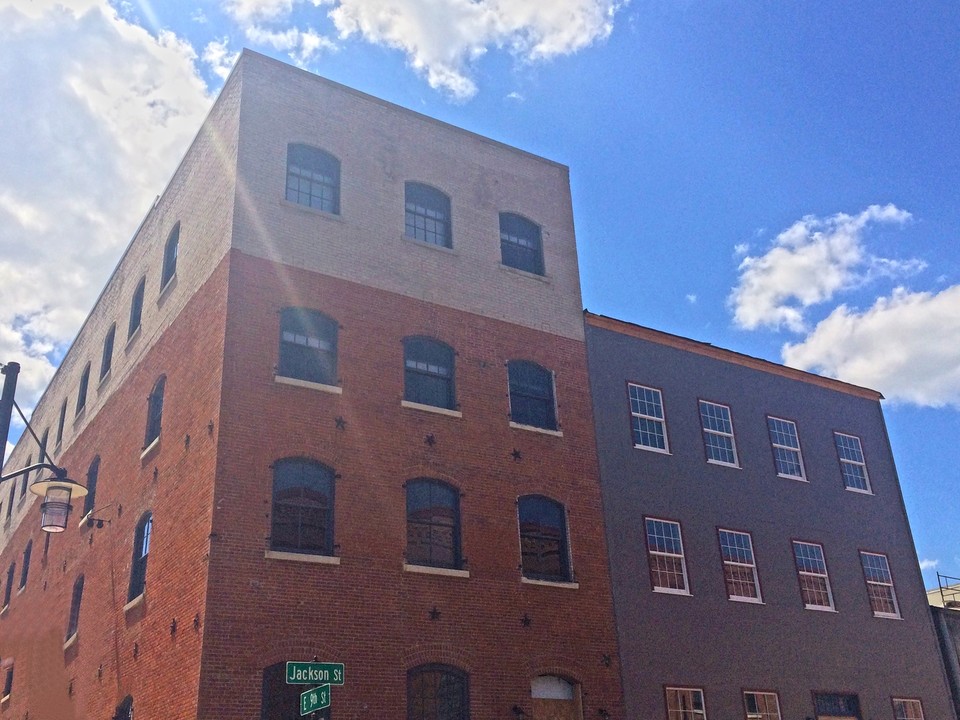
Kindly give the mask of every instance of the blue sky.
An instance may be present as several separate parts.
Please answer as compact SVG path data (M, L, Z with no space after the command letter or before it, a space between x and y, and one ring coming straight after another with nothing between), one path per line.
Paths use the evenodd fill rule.
M366 92L570 165L585 307L598 312L881 390L908 511L928 587L938 571L960 576L957 544L960 405L960 6L954 1L839 3L613 0L211 0L155 3L90 0L0 0L0 98L11 111L0 119L0 357L24 364L19 398L28 405L39 395L153 197L162 190L242 46L251 47Z

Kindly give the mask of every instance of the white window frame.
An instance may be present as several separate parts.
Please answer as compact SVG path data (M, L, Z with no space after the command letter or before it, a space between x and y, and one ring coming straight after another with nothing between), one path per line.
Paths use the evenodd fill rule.
M667 432L667 428L663 395L659 389L630 382L628 386L628 398L630 403L631 421L631 439L635 448L666 454L670 454L669 439ZM656 424L660 427L664 443L663 448L638 442L635 433L633 425L634 418ZM649 415L645 413L634 411L634 389L641 391L648 391L655 394L659 401L661 416ZM643 402L638 396L637 402Z
M732 413L729 406L701 399L698 402L698 409L700 413L701 425L704 437L704 447L707 463L731 467L740 467L736 444L732 419ZM708 435L729 438L733 454L733 463L716 459L710 458L708 447L706 440ZM723 420L730 426L730 432L716 430L705 426L703 412L704 406L721 409L726 416Z
M685 552L683 548L682 528L679 522L655 517L644 517L644 529L648 554L648 561L651 584L654 592L681 595L691 595L685 559ZM652 560L654 557L679 558L684 588L675 588L656 585L654 581L654 570ZM647 525L649 521L675 526L677 530L677 537L680 544L680 554L655 549L651 546Z
M781 720L778 695L776 692L764 691L746 690L744 693L745 715L746 720ZM774 714L765 711L751 712L747 703L747 695L762 696L768 699L772 698L774 705Z
M796 422L770 415L768 415L767 420L768 432L774 457L775 468L779 477L798 480L806 482L805 470L802 455ZM792 429L793 438L797 441L795 447L778 443L774 439L773 430L770 426L770 420L789 425ZM796 457L796 463L800 469L800 475L795 475L779 471L777 459L777 450L782 450L789 453L795 453Z
M806 609L826 611L835 611L835 605L823 548L822 544L804 541L795 540L792 543L793 547L795 564L798 576L798 581L800 585L801 597L804 603ZM829 602L829 605L813 604L807 603L803 596L803 577L823 578ZM803 546L817 549L819 554L819 561L823 566L823 572L817 572L801 569L796 554L797 546Z
M844 484L845 489L852 492L867 494L872 494L872 488L869 477L862 448L861 439L857 436L835 431L834 434L835 444L841 469L841 474ZM845 466L857 467L861 468L866 486L866 488L853 487L848 484L844 470ZM856 447L854 451L859 457L859 459L845 458L837 441L841 438L855 441Z
M692 687L681 687L669 686L665 688L665 700L668 720L707 720L704 694L702 688ZM670 710L670 702L671 694L674 694L678 701L675 705L682 706L683 703L679 702L681 695L689 694L692 706L694 696L699 696L699 703L702 709L698 710L692 708L688 710L683 709L675 710Z
M892 698L895 720L924 720L924 716L921 701L916 698L897 698ZM911 710L903 706L908 704L913 705ZM917 713L912 712L912 710L917 711Z
M756 596L735 595L731 594L727 587L728 599L732 601L754 603L762 603L762 593L756 563L756 559L752 544L752 537L750 533L726 528L718 528L718 538L724 570L724 577L725 587L727 581L726 572L727 568L749 568L752 574ZM723 533L746 538L747 546L750 556L750 563L737 560L727 559L724 555Z
M861 567L863 571L871 609L875 617L898 619L901 617L899 606L888 558L885 554L864 551L860 551ZM896 611L892 613L877 610L874 608L872 596L870 592L871 587L885 588L889 588L889 597ZM867 570L864 566L864 559L867 557L881 558L883 566L881 569L886 575L886 580L881 580L870 579L867 574Z

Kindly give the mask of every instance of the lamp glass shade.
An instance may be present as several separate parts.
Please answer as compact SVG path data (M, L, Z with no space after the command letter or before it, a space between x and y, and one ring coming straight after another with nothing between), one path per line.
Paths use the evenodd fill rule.
M41 505L41 529L46 532L55 533L62 532L66 527L69 514L72 508L70 502L71 492L69 487L50 486L47 490L44 501Z

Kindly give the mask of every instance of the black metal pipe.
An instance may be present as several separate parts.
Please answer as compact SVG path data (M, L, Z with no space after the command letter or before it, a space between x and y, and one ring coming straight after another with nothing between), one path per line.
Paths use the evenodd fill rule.
M0 437L3 441L2 449L0 455L5 454L14 402L14 398L20 367L19 363L13 362L7 362L0 370L4 377L2 392L0 396Z

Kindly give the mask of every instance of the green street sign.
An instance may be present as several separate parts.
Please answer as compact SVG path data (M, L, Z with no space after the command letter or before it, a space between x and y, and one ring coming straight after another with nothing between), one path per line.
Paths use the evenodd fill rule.
M300 715L304 716L310 713L330 706L331 702L331 690L330 685L323 685L303 692L300 697Z
M290 661L286 662L286 684L315 684L344 685L344 663L299 662Z

